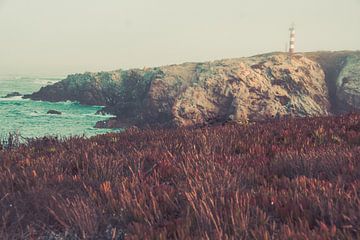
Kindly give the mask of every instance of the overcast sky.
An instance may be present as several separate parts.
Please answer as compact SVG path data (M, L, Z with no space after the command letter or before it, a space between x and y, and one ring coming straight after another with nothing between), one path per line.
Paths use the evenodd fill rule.
M67 75L68 73L163 65L193 61L201 61L245 56L274 51L284 51L289 35L288 29L292 22L296 22L297 42L297 51L360 49L360 0L0 0L0 75L13 74Z

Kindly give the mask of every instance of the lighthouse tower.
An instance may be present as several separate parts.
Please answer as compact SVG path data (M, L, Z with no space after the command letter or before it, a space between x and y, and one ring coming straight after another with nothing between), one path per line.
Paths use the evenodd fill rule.
M290 41L289 54L290 62L295 52L295 26L293 23L290 29L289 28L290 34Z

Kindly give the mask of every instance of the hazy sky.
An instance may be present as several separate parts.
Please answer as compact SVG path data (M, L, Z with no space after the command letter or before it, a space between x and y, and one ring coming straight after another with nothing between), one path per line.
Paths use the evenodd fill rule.
M65 75L69 73L89 71L109 70L124 68L164 65L189 61L200 61L245 56L274 51L283 51L289 35L288 29L292 21L296 23L297 51L360 49L360 0L0 0L0 74L24 74Z

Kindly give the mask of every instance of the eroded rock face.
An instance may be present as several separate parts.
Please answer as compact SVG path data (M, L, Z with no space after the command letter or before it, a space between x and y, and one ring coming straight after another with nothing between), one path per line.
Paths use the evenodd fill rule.
M337 96L340 102L343 106L344 111L360 111L360 55L352 55L347 57L344 67L340 73L336 83L337 85Z
M294 57L291 64L284 53L274 55L265 55L249 58L225 60L199 64L196 69L193 83L183 91L176 100L172 110L174 121L178 126L185 126L210 122L214 119L224 120L231 119L240 122L255 121L281 115L311 116L328 114L329 105L324 73L318 64L300 55Z
M136 125L140 126L151 125L190 126L208 124L230 120L240 122L255 121L280 116L292 115L297 116L315 116L326 115L330 113L331 106L338 98L352 106L359 106L358 90L359 74L359 58L344 60L350 54L346 53L337 54L329 53L297 54L290 63L285 53L274 53L245 58L223 60L201 63L189 63L145 69L137 69L94 74L73 75L54 85L46 87L28 97L37 100L59 101L72 100L85 104L106 106L102 112L112 113L117 117L106 122L97 123L97 127L118 127ZM328 80L330 75L336 80L338 75L340 80L338 85L334 80L334 88L330 86L333 82ZM334 98L329 97L329 88L334 94ZM336 65L336 69L332 70L332 65Z

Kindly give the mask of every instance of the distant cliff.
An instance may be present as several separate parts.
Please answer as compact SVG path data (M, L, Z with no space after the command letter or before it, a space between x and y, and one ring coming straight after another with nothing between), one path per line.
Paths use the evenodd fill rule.
M273 117L290 115L297 116L318 116L360 109L360 52L316 52L312 53L297 54L290 63L285 53L272 53L246 58L230 59L201 63L188 63L145 69L120 70L110 72L90 73L71 75L66 79L55 84L43 88L38 92L25 96L34 100L57 101L63 101L67 100L78 101L83 104L105 106L103 112L113 113L117 117L108 121L98 123L96 127L117 127L153 125L187 126L208 124L230 120L240 122L255 121Z

